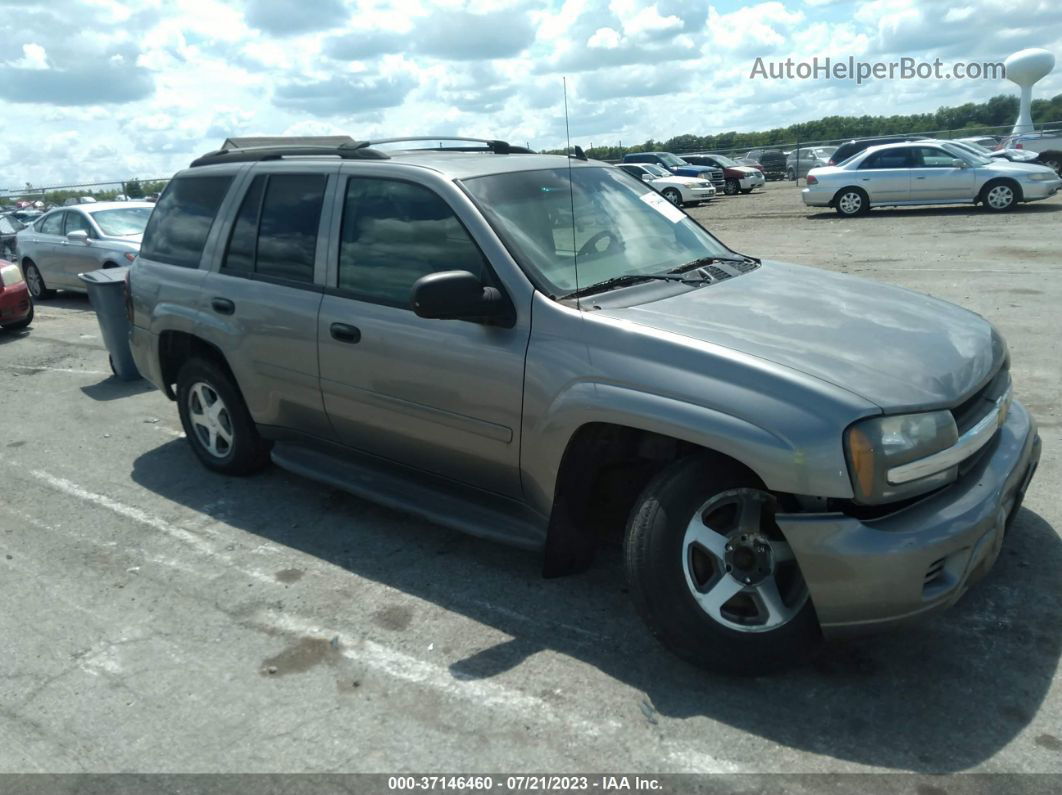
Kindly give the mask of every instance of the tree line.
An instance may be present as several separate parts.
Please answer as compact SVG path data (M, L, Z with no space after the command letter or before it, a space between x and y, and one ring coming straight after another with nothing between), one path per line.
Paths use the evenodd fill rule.
M930 113L883 116L828 116L820 119L762 131L746 132L731 131L712 135L683 134L661 141L651 139L636 145L592 146L586 150L587 156L595 159L618 160L628 153L647 151L743 151L774 146L792 145L797 142L824 142L896 134L933 132L955 137L960 132L965 136L1002 133L996 128L1011 127L1018 114L1019 99L1014 95L997 95L984 102L942 108ZM1050 99L1033 100L1032 115L1034 123L1062 122L1062 93Z

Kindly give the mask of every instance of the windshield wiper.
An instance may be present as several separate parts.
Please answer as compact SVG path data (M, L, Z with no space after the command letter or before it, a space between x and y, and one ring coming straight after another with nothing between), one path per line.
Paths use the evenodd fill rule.
M561 298L566 299L581 297L647 281L667 281L691 284L703 283L707 279L689 278L676 275L656 274L628 274L614 277L582 287L572 292L566 294Z
M759 264L759 260L749 257L736 257L708 256L690 261L668 271L667 274L681 274L717 262L731 262L738 263L753 262Z

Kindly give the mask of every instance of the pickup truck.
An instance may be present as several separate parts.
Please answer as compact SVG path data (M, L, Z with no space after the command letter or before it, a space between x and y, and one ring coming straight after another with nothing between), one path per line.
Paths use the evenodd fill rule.
M1045 130L1038 132L1012 135L1004 139L996 148L997 150L1012 149L1027 150L1039 153L1039 157L1037 161L1052 168L1062 176L1062 130Z

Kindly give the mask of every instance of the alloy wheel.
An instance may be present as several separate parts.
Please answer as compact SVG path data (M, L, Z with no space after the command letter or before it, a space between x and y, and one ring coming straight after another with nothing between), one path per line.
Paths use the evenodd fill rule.
M30 265L26 267L24 275L29 290L33 299L39 299L43 291L43 281L38 269L35 265Z
M1014 201L1014 192L1012 188L1006 185L997 185L988 192L986 199L987 203L994 209L1004 209L1010 206Z
M759 490L746 488L723 492L707 502L695 513L688 526L682 543L683 571L691 594L702 610L717 623L732 630L751 633L775 630L792 620L806 604L809 593L790 546L782 537L773 520L773 497Z
M188 414L197 439L205 451L215 458L223 459L230 455L233 448L234 432L231 417L227 407L216 390L205 382L196 382L189 391L187 401Z
M673 204L677 205L681 205L682 199L680 192L675 189L666 189L663 193L664 197Z
M849 215L853 215L859 213L863 207L863 200L860 194L853 191L844 193L838 200L838 205L844 214Z

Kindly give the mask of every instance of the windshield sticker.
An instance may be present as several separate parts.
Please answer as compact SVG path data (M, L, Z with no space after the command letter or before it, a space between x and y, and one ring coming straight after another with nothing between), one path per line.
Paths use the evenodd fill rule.
M654 192L649 192L641 196L640 199L647 204L655 209L673 223L677 223L686 217L684 213L668 200L658 193Z

